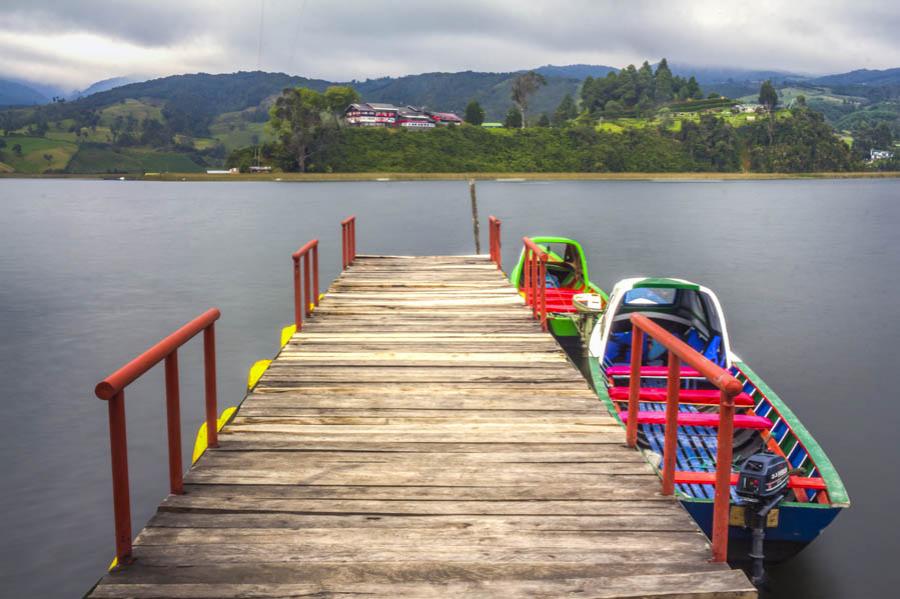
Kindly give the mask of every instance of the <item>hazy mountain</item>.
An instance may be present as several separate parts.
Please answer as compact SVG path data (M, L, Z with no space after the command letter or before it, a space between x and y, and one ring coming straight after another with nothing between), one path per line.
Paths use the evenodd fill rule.
M145 79L134 77L115 77L96 82L83 90L76 90L69 95L69 99L76 99L112 89L132 83L141 82Z
M900 68L892 68L884 70L875 70L863 69L851 71L846 73L829 75L812 79L807 82L818 85L860 85L873 86L896 85L900 84Z
M50 100L45 95L30 87L18 82L0 79L0 106L28 106L47 103Z
M547 77L556 77L583 80L589 76L595 78L604 77L610 72L618 72L619 68L602 65L575 64L562 66L548 65L539 67L533 70Z

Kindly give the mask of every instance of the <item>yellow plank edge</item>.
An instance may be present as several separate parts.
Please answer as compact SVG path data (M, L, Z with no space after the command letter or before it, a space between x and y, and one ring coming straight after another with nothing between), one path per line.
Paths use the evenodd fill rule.
M292 324L281 329L280 345L281 349L285 347L296 332L296 325Z
M273 360L267 359L265 360L260 360L253 364L248 373L248 390L252 390L268 368L272 361Z
M204 421L199 428L195 441L192 459L192 465L197 461L207 448L206 422ZM237 407L230 407L225 409L217 420L216 429L219 432L237 410Z

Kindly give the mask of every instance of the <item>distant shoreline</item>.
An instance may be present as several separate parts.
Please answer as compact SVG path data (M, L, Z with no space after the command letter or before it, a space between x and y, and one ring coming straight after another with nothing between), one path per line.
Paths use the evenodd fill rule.
M764 173L667 172L661 173L586 173L574 172L552 173L330 173L291 173L210 175L201 173L120 174L46 174L0 173L0 179L60 179L115 180L121 178L127 180L181 182L212 181L219 182L226 181L305 182L446 181L471 179L493 181L497 180L513 182L520 180L535 181L654 181L658 180L713 181L824 179L900 179L900 171L879 172Z

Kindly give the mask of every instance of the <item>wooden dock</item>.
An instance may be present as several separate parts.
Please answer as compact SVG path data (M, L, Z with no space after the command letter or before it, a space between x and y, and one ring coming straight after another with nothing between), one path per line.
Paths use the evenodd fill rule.
M517 293L485 256L441 257L360 256L331 286L314 315L286 346L220 434L220 447L206 452L184 477L185 494L168 496L134 542L134 563L105 575L90 597L334 597L348 595L371 597L656 597L751 598L757 593L742 572L710 561L708 540L675 500L659 495L659 478L639 453L624 447L624 430L609 415L549 334L542 332Z

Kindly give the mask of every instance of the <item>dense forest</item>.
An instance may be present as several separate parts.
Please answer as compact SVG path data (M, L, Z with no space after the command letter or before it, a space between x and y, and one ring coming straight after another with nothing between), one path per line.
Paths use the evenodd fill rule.
M805 107L799 107L772 122L762 121L741 127L734 127L714 116L702 115L697 123L687 122L676 132L664 127L635 128L619 133L604 132L589 124L574 123L563 127L537 127L492 131L467 125L423 131L410 131L376 128L343 128L331 132L327 143L312 153L305 170L313 172L722 172L737 171L782 172L845 171L862 167L845 144L835 137L821 115ZM285 170L297 170L296 156L282 144L277 142L261 145L262 160ZM228 166L247 169L255 159L253 147L229 155Z
M703 93L697 81L693 76L687 79L673 75L668 66L667 60L663 57L655 71L646 60L639 69L632 65L617 72L611 72L602 78L587 77L584 81L581 93L583 106L594 115L619 116L626 114L646 115L660 107L678 100L702 99Z

